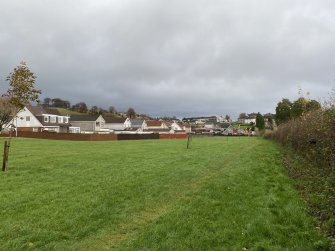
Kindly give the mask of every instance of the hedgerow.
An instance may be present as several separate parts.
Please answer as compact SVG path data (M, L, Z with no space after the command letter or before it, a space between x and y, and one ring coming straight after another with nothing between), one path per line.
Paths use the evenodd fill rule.
M299 190L310 207L310 211L318 220L320 224L320 228L326 232L334 242L335 236L335 106L328 106L315 111L308 112L300 117L289 121L279 126L276 130L265 136L278 142L285 146L286 152L285 164L289 173L297 182Z

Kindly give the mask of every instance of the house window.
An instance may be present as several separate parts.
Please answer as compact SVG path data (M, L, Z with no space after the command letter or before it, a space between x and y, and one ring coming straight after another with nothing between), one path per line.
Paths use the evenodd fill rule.
M96 122L96 126L99 127L100 126L100 122Z
M50 123L56 123L56 117L55 116L51 116L50 119Z
M38 128L33 128L33 132L38 132Z
M64 123L68 123L68 117L64 117Z
M58 117L58 123L63 123L63 117Z
M30 121L30 116L26 116L26 121Z
M49 117L47 116L44 117L44 122L49 122Z

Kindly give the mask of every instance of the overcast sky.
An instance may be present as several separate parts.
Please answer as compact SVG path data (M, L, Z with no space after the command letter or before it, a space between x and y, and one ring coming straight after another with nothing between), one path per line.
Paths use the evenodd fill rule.
M178 117L202 115L230 115L235 118L242 112L274 112L276 104L284 97L297 99L299 85L304 93L310 92L309 98L319 99L327 96L335 84L335 0L329 0L171 0L0 0L0 79L3 91L5 87L5 77L22 61L26 61L29 67L37 76L37 85L42 91L42 97L61 98L68 100L73 104L83 100L90 106L96 105L106 108L114 105L119 111L132 107L139 113L145 113L153 116L174 115Z

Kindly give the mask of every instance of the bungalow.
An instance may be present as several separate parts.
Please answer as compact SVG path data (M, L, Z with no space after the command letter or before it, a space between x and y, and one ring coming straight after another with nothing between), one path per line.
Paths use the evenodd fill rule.
M82 134L83 133L95 133L102 132L105 125L105 121L104 118L100 115L71 115L70 119L72 127L79 127Z
M105 118L104 116L105 122L104 127L102 128L116 131L122 131L126 129L131 127L130 119L128 118L119 118L106 116Z
M191 125L188 123L184 123L181 122L177 124L179 125L181 129L185 131L185 133L192 133Z
M44 131L68 133L69 131L70 124L69 121L69 116L63 116L55 109L48 108L44 108L40 106L29 106L31 105L25 107L17 113L9 123L8 122L7 128L12 127L17 129L17 131L23 131L40 132Z
M183 125L182 124L175 121L174 120L171 124L170 129L171 127L171 133L184 133L186 132Z
M143 123L143 131L146 132L166 133L168 133L170 132L170 128L168 127L164 121L160 120L145 120Z

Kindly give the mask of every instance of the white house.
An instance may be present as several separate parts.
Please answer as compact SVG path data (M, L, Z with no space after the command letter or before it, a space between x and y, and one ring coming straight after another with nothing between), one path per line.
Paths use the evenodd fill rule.
M170 128L168 127L164 121L160 120L145 120L143 123L143 131L146 132L162 133L168 133L170 132Z
M131 122L129 118L120 118L110 117L106 116L105 118L104 116L105 122L104 127L102 128L116 131L122 131L128 128L131 128Z
M80 127L80 132L83 133L95 133L104 132L105 125L105 121L103 117L100 115L71 115L70 120L72 126L71 128L71 132L75 132L77 131L72 131L73 127L76 128Z
M171 125L171 129L175 131L179 131L183 130L181 126L175 121L173 121Z
M69 131L69 127L70 125L69 120L69 116L64 116L60 115L56 109L44 108L40 106L26 106L16 114L8 124L7 127L11 126L12 127L17 128L18 131L24 131L39 132L46 131L57 132L61 132L65 133Z

